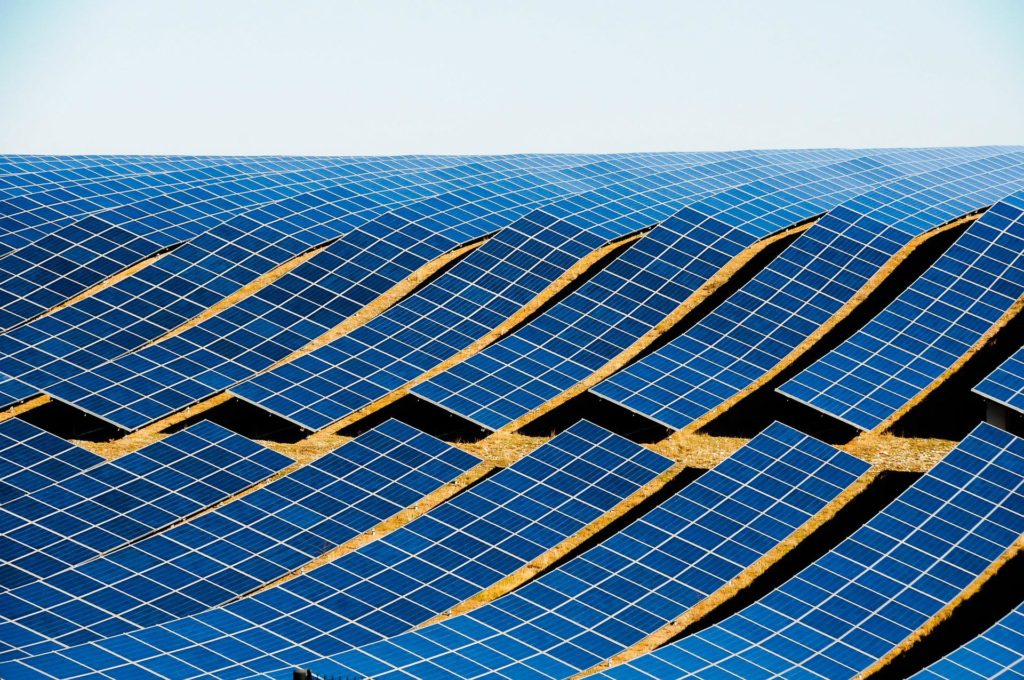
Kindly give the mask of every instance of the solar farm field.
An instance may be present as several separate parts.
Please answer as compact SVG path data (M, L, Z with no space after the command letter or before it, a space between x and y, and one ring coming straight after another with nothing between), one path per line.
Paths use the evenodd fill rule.
M358 157L0 156L0 678L304 678L733 678L1024 678L1024 160L1024 146L646 153Z

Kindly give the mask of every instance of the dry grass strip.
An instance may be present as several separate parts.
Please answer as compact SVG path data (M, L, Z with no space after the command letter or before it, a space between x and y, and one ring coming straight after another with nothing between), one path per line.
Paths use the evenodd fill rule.
M1015 302L978 340L970 349L961 356L949 367L912 399L870 431L874 432L885 432L900 418L921 402L934 390L957 371L979 351L1011 320L1024 309L1024 296Z
M0 411L0 422L16 417L35 408L46 404L51 401L50 397L46 395L41 395L27 399L20 403Z
M681 433L693 433L716 418L752 393L766 384L795 361L829 333L833 328L846 318L921 244L939 234L971 222L977 219L978 213L973 213L942 225L917 236L909 241L903 248L894 255L862 286L860 290L827 321L819 327L798 346L772 368L751 384L679 431Z
M711 469L730 456L749 442L748 438L715 436L698 433L677 437L670 437L648 446L654 451L692 468Z
M885 470L908 472L927 472L955 447L957 442L952 440L929 438L915 438L901 437L890 434L862 433L849 443L837 447Z
M1002 566L1019 552L1024 546L1024 535L1016 540L1013 544L952 601L902 642L887 653L855 678L859 679L869 677L887 665L897 657L925 638L941 623L950 618L958 606L978 592L981 588Z
M628 661L656 649L705 616L745 588L834 515L859 494L878 476L880 469L872 467L820 511L806 522L787 538L728 583L690 609L678 619L624 651L574 677L583 677Z
M233 598L230 602L262 592L334 560L404 526L468 487L492 470L493 466L486 462L482 462L405 509L355 537L338 546L327 546L323 553L311 561L244 594Z
M595 521L563 541L559 544L499 581L449 610L417 626L419 628L467 612L496 599L538 576L559 560L620 517L627 513L659 490L668 482L684 470L685 466L676 464L626 498Z
M798 224L755 243L735 257L687 298L674 310L654 327L603 366L579 383L535 409L500 428L499 432L516 430L585 391L624 367L653 342L681 321L766 248L774 243L791 235L805 231L817 220Z
M329 430L336 431L344 428L396 401L407 394L411 388L429 379L478 352L512 331L574 280L585 273L606 256L616 249L640 238L646 230L610 242L581 259L531 300L499 325L464 349L383 397L324 428L321 432Z

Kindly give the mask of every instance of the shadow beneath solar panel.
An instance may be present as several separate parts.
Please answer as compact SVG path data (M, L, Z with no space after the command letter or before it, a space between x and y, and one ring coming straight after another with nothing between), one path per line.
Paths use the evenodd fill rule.
M910 676L966 643L992 626L1024 600L1024 553L1019 553L1004 564L977 592L953 611L952 615L937 626L927 635L872 676L879 680L899 680Z
M639 443L651 443L665 439L672 431L658 423L588 392L583 392L522 427L519 432L533 437L561 432L582 418L586 418L610 430ZM800 233L793 233L768 245L733 274L726 282L688 312L681 320L658 337L625 364L622 368L628 367L660 349L685 333L764 268L780 253L798 237Z
M20 414L19 418L64 439L77 439L100 442L118 438L126 434L123 430L99 418L68 404L54 400Z
M775 563L754 579L752 583L705 616L684 629L665 644L671 643L712 626L752 604L777 588L828 552L856 531L865 523L890 503L919 477L919 473L884 471L872 480L863 490L847 503L830 519L820 525Z
M890 431L900 436L937 437L959 440L965 436L981 421L986 419L987 400L970 390L1021 346L1021 339L1024 335L1024 314L1017 314L959 369L891 426ZM994 423L1015 434L1024 436L1024 416L1006 408L1004 421Z
M809 348L795 361L766 383L703 427L700 432L717 436L752 437L776 420L782 422L832 444L846 444L861 432L856 428L774 391L780 386L837 347L883 310L930 267L967 228L966 224L936 234L918 246L846 317Z
M243 400L232 398L217 406L175 423L162 432L169 434L182 430L202 420L207 420L222 426L250 439L265 440L283 443L295 443L309 436L310 432L275 414Z
M386 420L394 418L444 441L472 443L486 437L490 432L466 419L408 393L394 402L375 412L340 430L339 434L346 436L357 436L375 427Z

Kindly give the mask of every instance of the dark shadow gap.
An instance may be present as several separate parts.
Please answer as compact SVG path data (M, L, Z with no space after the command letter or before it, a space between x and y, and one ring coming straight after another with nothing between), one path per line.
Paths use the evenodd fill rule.
M396 419L445 441L476 442L490 434L489 431L459 416L411 394L407 394L394 402L376 411L341 429L338 434L349 436L357 436L392 418Z
M640 443L651 443L666 438L673 430L586 391L560 405L520 428L521 433L533 436L561 432L582 418L586 418L616 433ZM798 237L800 233L792 233L768 245L739 269L721 286L696 306L677 323L656 339L625 364L623 368L630 366L660 349L685 333L737 290L751 279Z
M928 269L969 226L965 224L931 236L917 247L847 316L780 373L702 428L703 433L721 436L752 437L774 421L779 421L835 444L847 443L859 434L860 430L835 418L787 397L774 390L837 347L860 329L883 310Z
M56 400L52 400L47 403L34 408L17 416L21 419L64 439L78 439L93 442L103 442L122 437L127 432L78 408Z
M1024 332L1024 314L1017 314L962 366L890 427L890 431L901 436L940 436L944 438L959 440L965 436L981 421L986 419L987 399L970 391L999 365L1020 348ZM1011 417L1006 424L1012 428L1019 425L1019 421Z
M244 400L233 397L227 401L168 427L164 432L169 434L186 428L202 420L208 420L224 427L250 439L267 440L282 443L296 443L309 436L310 432L286 419Z
M916 473L884 471L868 484L861 492L842 507L833 517L816 528L813 532L756 578L753 582L702 618L684 629L665 644L671 643L712 626L752 604L777 588L827 553L856 531L891 502L920 476Z
M1004 564L976 593L957 607L949 618L938 625L927 635L872 676L879 680L898 680L909 677L978 636L996 623L1024 600L1024 553L1019 553Z

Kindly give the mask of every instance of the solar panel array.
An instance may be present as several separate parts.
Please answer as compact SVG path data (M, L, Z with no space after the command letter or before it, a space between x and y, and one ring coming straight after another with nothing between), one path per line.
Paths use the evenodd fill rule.
M913 676L914 680L989 680L995 678L1011 678L1024 676L1024 604L1021 604L988 630Z
M998 403L1003 404L1020 412L1024 412L1024 348L1021 348L999 366L980 383L975 387L974 391Z
M641 641L718 591L813 517L869 468L866 463L776 422L729 458L644 516L594 548L510 594L471 612L341 654L312 666L319 673L370 677L397 671L408 677L438 677L446 671L465 678L497 673L509 677L570 677Z
M777 422L695 480L671 459L562 410L551 419L553 434L524 456L525 438L500 435L468 449L369 412L409 392L491 430L512 430L585 389L674 429L693 431L777 375L882 282L890 302L858 330L839 325L829 351L779 390L864 430L890 424L979 350L1006 361L973 389L984 398L1024 412L1024 351L1010 332L1024 296L1024 148L980 147L947 149L843 149L587 155L344 157L0 156L0 678L284 678L296 667L358 677L568 677L598 666L614 677L850 677L872 671L928 629L1024 543L1024 440L984 423L896 499L817 560L792 549L793 541L863 491L869 463ZM997 605L1005 619L926 670L919 677L1016 677L1024 650L1017 591ZM715 609L784 554L800 569L745 608L670 644L659 642ZM889 276L895 264L944 226L964 231L944 253L922 249L923 274L911 282ZM257 436L280 425L273 412L302 427L295 445L254 440L199 418L223 392L240 397L207 415ZM704 460L718 443L698 437L671 443L688 460ZM608 404L588 415L626 432L636 420ZM414 398L393 411L401 418L437 412ZM787 247L753 256L798 227ZM353 440L323 428L355 422ZM777 399L782 420L803 408ZM696 304L724 284L717 306ZM81 444L58 435L115 438ZM123 432L163 423L122 441Z
M694 203L668 219L558 305L517 332L412 390L414 394L494 430L504 427L581 382L619 356L656 327L738 255L762 238L808 219L848 197L903 174L952 162L955 157L916 153L863 158L809 170L800 170L739 186Z
M865 430L872 430L886 422L929 389L942 374L967 355L1024 296L1024 193L1018 193L990 207L940 258L870 322L835 349L779 388L780 392Z
M167 438L111 462L99 464L5 503L0 511L0 569L2 586L5 590L52 575L118 547L227 498L287 467L290 459L210 422L200 422Z
M102 462L103 458L33 425L15 418L0 423L0 503L6 503L22 495L33 493L51 484L58 483L73 475Z
M365 532L446 485L480 462L478 458L396 421L388 421L318 460L247 495L182 524L65 571L41 583L28 584L0 596L6 621L0 625L0 657L24 656L65 644L76 644L194 614L252 591Z
M633 678L698 677L713 673L745 677L853 677L871 667L946 608L1024 533L1024 441L987 424L981 424L951 453L886 508L822 558L754 604L718 624L606 673L610 677Z
M1024 186L1024 154L1006 154L969 162L892 182L836 207L792 243L766 267L690 329L659 350L591 388L591 392L674 429L683 429L737 398L774 371L862 290L872 278L915 237L972 211L981 209Z
M4 678L32 666L65 679L93 671L109 674L151 673L167 677L241 676L274 672L410 629L496 583L552 549L620 503L671 465L669 460L583 420L522 459L396 531L316 569L253 596L203 614L100 641L34 657L29 661L0 665Z

